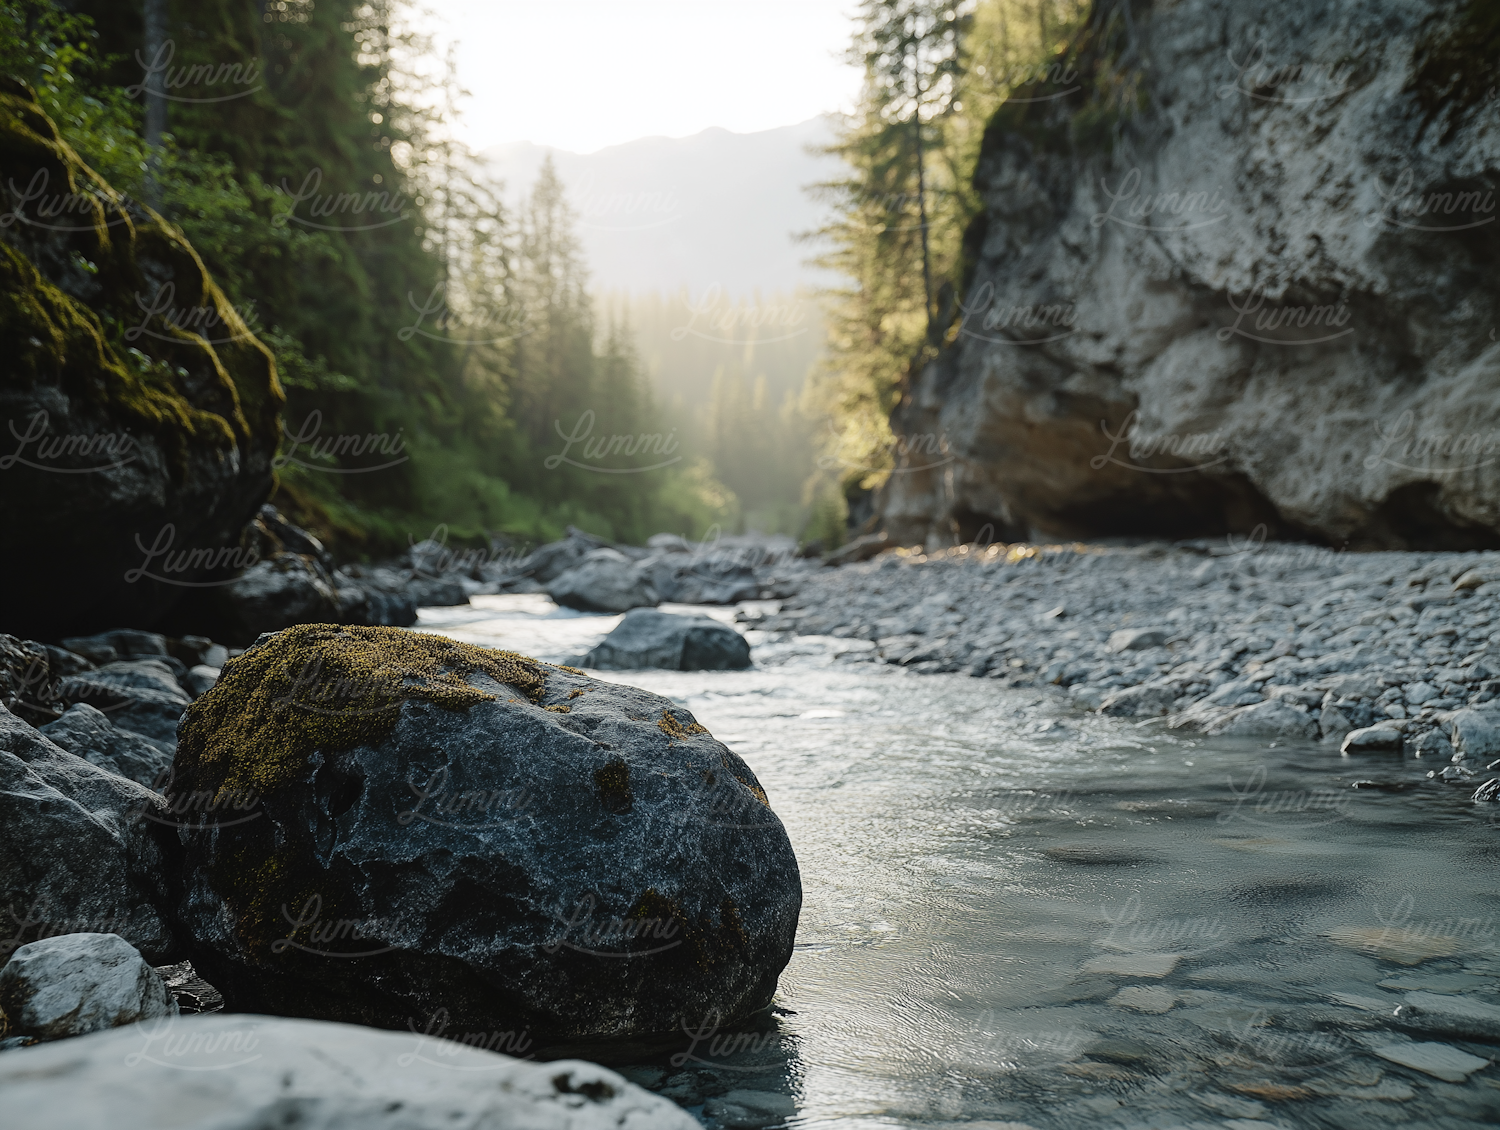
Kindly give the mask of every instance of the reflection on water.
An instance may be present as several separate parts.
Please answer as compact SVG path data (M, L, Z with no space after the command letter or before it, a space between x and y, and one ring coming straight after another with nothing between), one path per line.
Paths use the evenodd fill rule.
M859 661L858 641L756 639L757 668L745 672L608 674L679 701L753 766L789 832L801 865L806 896L795 956L782 978L777 1011L759 1032L721 1033L709 1016L671 1057L630 1069L631 1076L682 1100L710 1124L864 1127L1031 1127L1478 1126L1500 1122L1500 1068L1474 1068L1456 1055L1500 1056L1500 898L1495 885L1500 829L1460 791L1425 780L1426 763L1388 754L1351 760L1324 746L1206 739L1072 712L1047 694L1004 690L965 676L923 676ZM501 597L493 607L425 611L421 627L560 659L583 651L616 621L551 610L544 598ZM1437 1044L1437 1075L1401 1065L1419 1044Z

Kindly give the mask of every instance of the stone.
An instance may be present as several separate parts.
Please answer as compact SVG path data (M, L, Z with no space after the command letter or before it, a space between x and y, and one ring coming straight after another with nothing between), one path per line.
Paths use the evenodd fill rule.
M54 1044L42 1044L0 1055L0 1082L8 1116L22 1126L96 1126L105 1111L112 1130L159 1130L163 1127L292 1126L305 1130L410 1130L442 1126L510 1130L697 1130L699 1122L666 1099L647 1093L611 1070L575 1059L533 1064L483 1048L497 1021L445 1038L341 1024L253 1015L214 1013L161 1019Z
M1159 717L1171 713L1181 696L1180 689L1167 684L1153 683L1127 688L1111 693L1103 699L1098 709L1101 714L1123 717Z
M1303 740L1311 740L1317 736L1318 723L1311 715L1284 701L1271 700L1239 708L1222 720L1212 725L1207 732L1212 735Z
M1493 803L1500 800L1500 778L1492 778L1479 786L1471 797L1473 801L1479 803Z
M1182 959L1183 954L1165 953L1111 953L1087 960L1082 967L1083 973L1150 978L1162 978L1168 976Z
M1356 728L1353 722L1332 703L1322 707L1319 720L1320 739L1326 742L1341 743L1348 733Z
M157 791L171 772L172 755L156 744L130 731L116 728L104 713L85 703L78 703L69 708L61 718L40 728L40 732L54 744L100 768Z
M608 547L610 543L569 526L567 537L560 541L546 544L535 550L518 565L516 573L532 578L544 586L581 562L586 555L596 549Z
M69 704L86 703L103 712L117 728L141 735L169 753L175 747L177 723L191 699L170 669L157 658L117 662L61 680L56 688L59 699Z
M641 571L661 601L692 604L732 604L759 596L761 587L753 570L734 553L711 551L687 554L672 552L655 554L640 563Z
M67 705L58 692L58 684L64 678L91 669L92 665L87 659L62 649L0 633L0 705L32 724L39 725L52 721L62 714Z
M1494 713L1471 710L1458 710L1448 720L1454 752L1468 758L1488 759L1500 754L1500 720Z
M190 668L185 679L186 687L194 699L204 693L216 683L220 675L221 668L200 664Z
M1470 1075L1488 1066L1491 1061L1474 1056L1445 1044L1430 1042L1385 1045L1371 1049L1374 1054L1390 1062L1419 1071L1450 1083L1465 1083Z
M235 550L240 531L271 491L283 400L270 351L255 338L179 230L129 195L115 191L77 157L27 88L11 82L0 93L6 183L67 185L62 191L88 201L87 216L61 225L39 214L53 188L36 203L20 205L0 247L0 304L7 308L6 339L18 344L0 372L0 415L25 442L8 436L0 528L19 532L46 552L10 554L6 586L26 599L7 601L5 628L24 636L80 636L124 623L150 628L199 583L211 579L210 563ZM143 315L143 296L173 294L215 320L214 343L173 325L171 303ZM117 323L144 331L127 345L101 328ZM142 369L171 373L170 378L144 377Z
M67 650L88 659L91 663L101 666L123 660L164 657L169 654L166 638L161 634L136 630L118 629L83 637L64 638L61 645Z
M687 616L660 612L654 609L639 608L629 611L610 633L577 663L584 668L615 670L654 668L670 670L724 670L749 668L751 662L751 648L742 635L724 624L705 616Z
M801 901L801 880L787 835L750 768L668 699L516 655L393 628L306 625L269 635L227 665L218 684L188 708L173 770L184 793L252 790L263 818L178 829L169 873L180 875L175 912L192 940L187 957L232 1008L421 1030L441 1008L457 1028L492 1026L496 1016L540 1039L574 1040L661 1035L714 1013L727 1025L766 1009L792 949Z
M1397 1017L1397 1021L1404 1026L1454 1037L1492 1042L1500 1038L1500 1007L1462 995L1421 991L1412 991L1405 994L1406 1007Z
M1121 629L1110 634L1108 645L1108 651L1117 653L1126 651L1140 650L1162 646L1169 636L1168 630L1157 628L1138 628L1134 629Z
M1109 999L1109 1004L1152 1014L1160 1014L1170 1011L1177 1003L1179 999L1178 994L1165 988L1149 986L1129 986L1122 989Z
M1341 753L1346 754L1391 751L1400 751L1403 746L1403 735L1401 731L1392 726L1384 724L1377 725L1353 731L1346 735L1340 747Z
M150 790L67 752L7 711L0 711L0 904L10 908L9 943L16 946L58 934L101 932L118 934L154 961L171 960L179 946L161 909L167 901L162 855L152 830L169 817L167 802Z
M1407 685L1404 692L1406 701L1410 705L1419 706L1440 696L1436 688L1425 682L1418 681Z
M547 585L548 595L561 606L588 611L619 613L638 607L653 607L661 601L641 564L612 549L596 549L586 554L577 565L558 576Z
M72 933L20 945L0 971L0 1013L4 1014L8 1032L49 1041L172 1015L177 1011L165 984L136 948L115 933Z
M1453 748L1447 737L1437 730L1429 730L1418 735L1411 744L1414 755L1420 758L1431 758L1447 761L1453 756Z

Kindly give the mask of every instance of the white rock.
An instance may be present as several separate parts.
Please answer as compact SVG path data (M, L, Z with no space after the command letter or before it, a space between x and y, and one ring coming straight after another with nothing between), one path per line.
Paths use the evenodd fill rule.
M1388 1045L1372 1049L1375 1054L1391 1062L1420 1071L1445 1081L1456 1083L1465 1082L1469 1075L1489 1065L1490 1060L1481 1059L1445 1044L1429 1042Z
M160 1019L56 1044L20 1049L0 1055L0 1084L6 1120L18 1126L107 1127L111 1130L217 1130L224 1127L295 1126L300 1130L405 1130L449 1126L488 1130L698 1130L698 1123L669 1100L650 1094L603 1067L575 1060L532 1063L426 1036L309 1020L217 1013Z
M1345 754L1402 749L1402 732L1385 723L1352 731L1345 737L1341 746L1341 752Z
M0 972L0 1008L5 1014L11 1034L31 1035L43 1040L60 1039L173 1014L178 1010L162 980L134 947L113 933L75 933L48 938L20 946Z

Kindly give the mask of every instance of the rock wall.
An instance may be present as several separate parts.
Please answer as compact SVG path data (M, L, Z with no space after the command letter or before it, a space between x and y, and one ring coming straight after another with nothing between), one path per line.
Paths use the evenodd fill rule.
M0 342L0 525L6 540L5 628L44 638L154 622L204 578L226 577L245 563L240 533L270 492L282 395L271 356L224 297L182 235L146 206L118 194L83 163L21 83L0 81Z
M998 538L1214 534L1255 529L1353 548L1468 548L1500 546L1500 103L1492 73L1500 26L1489 5L1380 0L1364 3L1209 0L1123 4L1098 0L1088 26L1047 80L1019 90L989 124L975 178L986 208L969 235L973 269L944 353L913 380L891 421L904 453L879 498L886 530L906 543Z

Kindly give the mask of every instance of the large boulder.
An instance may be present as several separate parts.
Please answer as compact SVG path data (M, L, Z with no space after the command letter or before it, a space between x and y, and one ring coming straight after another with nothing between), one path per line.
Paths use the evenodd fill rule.
M1500 546L1499 353L1491 312L1500 304L1496 194L1500 181L1500 101L1493 97L1494 18L1488 5L1414 0L1308 6L1300 0L1181 0L1098 12L1041 81L1026 86L988 122L973 182L985 204L968 233L972 273L945 329L952 344L910 378L890 423L899 455L880 498L881 525L902 543L972 540L988 525L999 539L1051 540L1121 534L1185 537L1255 529L1359 548L1471 548Z
M218 685L194 702L183 722L175 767L179 787L190 794L253 791L266 819L182 828L175 853L182 878L176 913L192 940L192 963L233 1008L422 1030L441 1009L456 1027L492 1027L497 1017L549 1040L673 1033L713 1012L729 1023L767 1007L792 947L801 900L800 877L788 838L751 769L670 700L523 657L393 628L313 626L270 634L225 667Z
M7 1033L50 1040L75 1036L170 1015L177 1011L165 984L136 948L115 933L86 932L61 935L21 945L0 970L0 1012L4 1015Z
M160 908L167 903L163 861L154 832L172 818L165 799L148 789L63 750L13 714L0 709L0 906L7 907L11 918L9 943L11 947L57 934L98 931L118 934L155 961L171 960L177 948Z
M602 548L589 551L578 564L557 576L546 587L547 594L559 605L586 611L621 613L637 607L652 607L660 602L660 597L649 580L649 569L644 562L633 561L618 550Z
M654 609L638 608L626 613L620 624L578 662L584 668L616 670L657 668L671 670L724 670L748 668L751 664L750 647L747 641L735 630L707 616L687 616L660 612Z
M296 1126L301 1130L408 1130L446 1126L490 1130L697 1130L698 1122L667 1099L650 1094L603 1067L575 1060L534 1064L484 1049L498 1045L523 1055L528 1041L499 1017L459 1038L440 1038L304 1020L218 1013L161 1019L56 1044L41 1044L0 1055L0 1085L9 1119L24 1126L80 1127L106 1124L114 1130L217 1130L224 1127Z
M246 563L238 557L240 533L270 491L283 397L271 355L251 333L179 232L149 208L116 192L81 162L23 84L0 79L0 205L8 219L0 231L0 323L8 353L0 374L0 415L13 429L0 446L0 528L20 532L44 551L8 554L7 588L26 597L6 601L3 628L21 635L83 634L125 622L149 627L196 585ZM179 325L183 310L212 332L200 335Z

